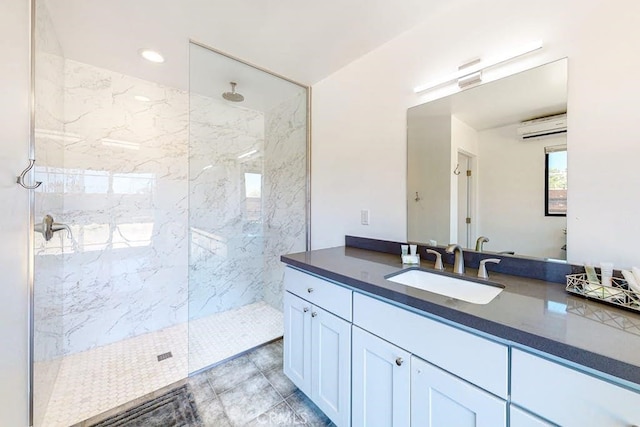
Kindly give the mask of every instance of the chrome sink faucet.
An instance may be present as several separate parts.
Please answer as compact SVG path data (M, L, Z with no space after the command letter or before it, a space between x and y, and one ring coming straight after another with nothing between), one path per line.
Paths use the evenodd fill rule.
M490 241L489 240L488 238L484 236L479 236L476 242L475 251L478 252L482 252L483 250L483 244Z
M454 253L454 270L453 268L454 273L464 275L465 271L464 260L462 248L459 244L449 244L445 250L448 253Z

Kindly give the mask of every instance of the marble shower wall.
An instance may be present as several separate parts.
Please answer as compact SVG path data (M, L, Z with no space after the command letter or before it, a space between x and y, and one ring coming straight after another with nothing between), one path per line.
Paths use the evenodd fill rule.
M240 307L263 299L263 266L262 261L264 241L262 226L262 197L247 197L247 178L250 186L255 175L263 176L263 163L265 123L264 113L192 93L191 100L190 153L190 275L189 318L194 319Z
M188 93L71 60L65 60L64 119L64 169L61 189L64 193L64 212L59 220L72 226L73 238L64 248L65 277L62 284L64 292L64 353L74 353L187 321L187 280L188 252L187 240L188 202ZM150 101L142 102L135 99L136 94L148 97Z
M264 300L277 309L282 310L283 275L284 269L279 259L281 254L306 250L306 92L301 89L300 94L265 112L255 111L235 104L191 94L190 185L190 228L191 244L189 318L194 319Z
M263 192L264 200L264 256L263 297L266 302L279 310L283 310L283 296L284 266L280 260L282 254L306 251L306 246L307 156L307 110L306 91L301 89L298 95L281 103L266 113L264 176Z
M36 7L35 46L36 51L35 86L35 129L36 179L44 183L35 191L35 222L41 221L45 214L49 214L56 218L61 218L63 214L63 196L60 188L64 157L63 141L64 119L63 89L64 85L64 62L61 49L47 9L43 2L37 2ZM45 242L41 234L37 233L34 240L34 367L34 426L41 425L60 368L60 357L63 353L63 292L64 268L62 250L62 241L58 235L49 242Z
M264 112L178 90L67 59L48 50L37 57L40 63L37 119L38 179L45 181L38 195L37 215L52 214L57 221L71 225L72 240L58 232L49 243L37 237L36 285L41 291L36 313L40 318L43 358L75 353L262 300L281 310L282 268L279 257L282 253L305 250L306 152L306 92ZM137 101L136 94L150 98L149 102Z

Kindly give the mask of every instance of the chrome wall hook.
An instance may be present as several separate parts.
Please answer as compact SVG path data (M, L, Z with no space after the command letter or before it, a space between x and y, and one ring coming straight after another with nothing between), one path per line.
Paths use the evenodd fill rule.
M457 175L461 175L459 174L461 173L459 169L460 165L458 164L457 163L455 170L454 168L453 174Z
M22 186L24 188L29 190L38 188L42 183L43 182L35 181L35 184L31 185L27 185L25 182L25 177L34 166L35 164L35 159L29 159L29 164L27 168L18 176L16 182Z

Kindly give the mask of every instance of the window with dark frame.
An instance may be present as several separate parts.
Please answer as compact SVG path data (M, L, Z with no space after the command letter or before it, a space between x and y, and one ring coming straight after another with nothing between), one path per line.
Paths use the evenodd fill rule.
M567 152L566 145L554 146L545 147L545 216L562 216L566 217L567 207Z

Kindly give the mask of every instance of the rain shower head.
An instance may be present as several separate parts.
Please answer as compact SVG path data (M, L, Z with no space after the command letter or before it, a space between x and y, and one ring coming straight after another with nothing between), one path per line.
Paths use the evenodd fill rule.
M224 92L222 95L223 98L229 101L234 102L241 102L244 100L244 96L238 93L236 93L235 88L237 84L236 82L230 82L231 88L231 92Z

